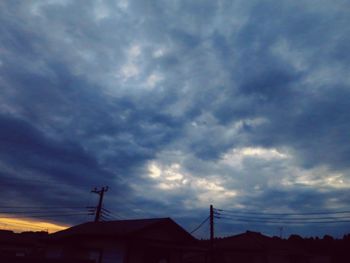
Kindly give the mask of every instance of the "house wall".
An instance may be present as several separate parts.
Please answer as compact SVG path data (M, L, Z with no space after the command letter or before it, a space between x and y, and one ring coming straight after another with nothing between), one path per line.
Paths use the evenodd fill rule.
M183 253L182 253L178 251L179 252L175 252L170 255L170 259L169 263L182 263L183 261Z
M230 254L220 255L216 255L216 259L219 259L220 262L227 263L237 263L235 262L244 263L266 263L266 259L261 255L250 254L246 253L248 254Z
M149 247L143 248L134 246L129 249L129 254L128 261L123 262L126 263L182 263L182 253L179 251L166 249L158 247Z
M127 259L124 263L143 263L145 258L145 251L143 249L139 249L134 247L135 248L129 248L128 254L128 258Z
M309 260L309 263L332 263L331 258L330 256L325 255L323 256L311 256Z
M269 255L268 258L268 263L291 263L291 261L287 255L283 256L285 255ZM302 263L302 261L299 262Z
M103 249L102 254L102 262L100 263L123 263L125 254L123 248L117 247L113 248L111 248Z
M47 247L46 258L51 259L68 259L87 260L91 260L98 263L101 257L101 263L123 263L125 255L125 246L119 242L113 241L86 241L81 241L70 244L62 244L58 246L52 246L48 248Z
M63 248L61 247L54 246L50 246L46 249L46 253L45 257L51 259L55 259L62 258L63 256Z

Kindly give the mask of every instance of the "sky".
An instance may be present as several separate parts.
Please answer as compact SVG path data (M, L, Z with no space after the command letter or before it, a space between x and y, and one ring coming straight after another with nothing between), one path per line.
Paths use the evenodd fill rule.
M118 218L172 217L189 232L208 216L210 204L219 209L242 213L301 213L350 211L350 116L347 109L350 99L350 4L348 0L286 0L280 1L258 0L179 1L77 0L0 1L0 211L6 216L34 221L55 208L65 209L62 217L50 216L44 220L59 225L72 225L93 219L93 216L64 216L67 211L73 213L97 204L98 196L90 191L95 187L110 186L104 200L104 206ZM267 224L225 219L223 215L214 222L217 235L227 235L252 230L278 236L282 226L285 235L296 233L306 236L329 234L340 237L349 231L350 223L320 224ZM196 234L204 238L208 232L206 226Z

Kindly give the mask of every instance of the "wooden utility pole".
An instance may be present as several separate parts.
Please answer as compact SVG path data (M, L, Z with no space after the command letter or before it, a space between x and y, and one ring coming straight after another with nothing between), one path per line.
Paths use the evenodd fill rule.
M211 243L213 243L214 237L214 212L213 205L210 205L210 239Z
M214 262L214 255L213 251L214 245L214 210L213 205L210 205L210 262Z
M99 200L98 205L96 209L95 219L94 222L98 222L100 219L101 214L102 206L103 201L104 193L108 191L108 186L104 187L103 187L99 190L95 187L91 192L99 195Z

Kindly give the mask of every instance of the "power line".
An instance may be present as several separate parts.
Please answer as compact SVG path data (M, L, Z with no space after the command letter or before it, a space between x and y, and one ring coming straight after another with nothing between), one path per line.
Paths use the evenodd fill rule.
M57 217L74 216L80 216L93 215L90 213L86 213L86 212L84 213L67 213L61 214L63 213L57 214L50 214L32 215L8 215L2 216L0 212L0 218L44 218Z
M246 222L264 224L326 224L349 223L350 221L350 211L325 211L298 213L272 213L249 211L237 211L222 209L214 209L215 218L241 222ZM314 217L319 214L322 217Z
M103 212L108 213L108 214L112 212L111 211L103 207L101 208Z
M204 223L206 223L210 218L210 216L209 216L203 220L197 227L190 232L190 234L192 234L202 227Z
M100 220L101 221L110 221L110 218L102 214L101 213Z
M70 209L77 208L86 208L88 207L76 206L0 206L0 209L61 209L66 208Z
M115 215L111 212L108 210L105 211L109 211L105 213L104 211L106 210L103 208L102 209L101 217L102 219L113 220L119 220L120 218L119 216Z
M312 220L330 220L345 219L349 219L350 221L350 215L348 216L337 216L329 217L331 216L325 217L292 217L292 218L289 216L280 217L262 216L255 216L257 217L249 216L234 215L228 214L224 214L218 213L217 216L219 219L222 215L223 216L227 218L234 218L247 219L266 220L271 220L269 219L276 220L285 220L289 221Z
M277 220L262 220L256 219L256 220L252 218L251 219L235 218L222 216L218 216L214 218L221 219L227 219L232 221L247 222L253 223L268 224L314 224L329 224L346 223L350 223L350 220L334 220L316 221L305 221L301 220L297 221Z
M113 220L121 220L125 219L125 218L114 213L104 208L102 208L101 213L101 217L102 219Z
M286 216L295 215L325 215L330 214L328 215L335 214L346 214L350 213L350 210L342 211L329 211L311 212L303 212L297 213L299 212L293 213L277 213L261 212L247 211L243 211L235 210L237 211L231 210L219 209L215 208L215 211L222 212L232 213L239 214L243 214L262 215L274 215L279 216L288 215Z
M107 215L108 215L117 219L125 219L125 217L118 215L120 214L115 214L115 213L103 207L102 208L102 214Z
M198 238L205 239L209 240L210 236L210 231L209 222L208 220L205 224L192 234L193 235L197 237Z
M0 215L1 213L10 214L41 214L43 213L47 214L54 213L66 213L77 212L79 211L66 210L62 210L46 211L42 210L40 211L0 211Z

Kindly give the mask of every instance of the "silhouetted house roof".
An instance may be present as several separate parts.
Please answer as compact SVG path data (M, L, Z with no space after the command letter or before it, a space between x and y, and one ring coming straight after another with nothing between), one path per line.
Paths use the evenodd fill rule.
M91 259L96 260L99 258L98 262L111 262L112 258L116 262L160 262L165 259L169 261L170 258L175 259L171 262L181 262L181 259L189 249L197 249L196 244L196 239L170 218L159 218L155 219L123 220L118 221L96 222L90 222L82 224L51 234L49 240L49 247L47 253L47 258L66 259Z
M246 250L256 250L277 249L285 249L286 247L279 238L272 238L264 235L258 232L247 231L247 232L237 235L221 239L216 240L216 246L220 248L230 248Z
M171 219L169 218L157 218L153 219L122 220L115 221L97 222L91 222L85 223L51 234L51 240L57 240L66 239L72 237L90 237L113 238L124 238L141 237L145 232L149 232L153 230L161 231L165 232L172 237L172 240L195 241L195 238L192 236L180 226ZM148 236L148 238L155 239L168 239L166 235L161 236Z
M214 256L217 262L277 262L281 263L290 262L304 262L305 256L303 251L297 250L287 244L282 239L275 237L269 237L257 232L248 231L244 233L230 237L215 239L213 250L214 252Z

